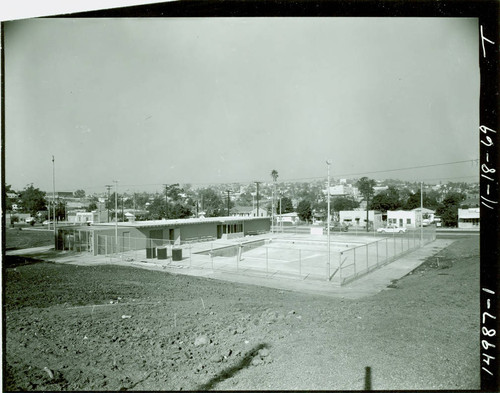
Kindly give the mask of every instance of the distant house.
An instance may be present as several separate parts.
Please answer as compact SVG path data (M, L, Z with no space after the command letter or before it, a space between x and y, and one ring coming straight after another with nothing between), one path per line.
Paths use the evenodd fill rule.
M469 208L467 209L458 209L458 228L480 228L480 208Z
M294 212L290 212L292 213L279 214L275 215L276 221L278 224L283 223L283 225L295 225L299 222L298 213Z
M435 213L433 210L423 208L422 212L420 208L416 208L409 211L405 210L387 211L387 225L395 225L399 227L414 228L418 228L422 224L433 222Z
M92 224L96 222L98 222L98 216L97 212L77 212L75 216L75 224Z
M366 228L366 210L354 210L350 211L339 211L339 220L340 222L352 227L362 228ZM368 220L374 226L375 230L383 225L382 217L382 213L371 209L368 213Z
M330 186L330 196L357 197L358 193L358 189L349 184L339 184L341 185ZM327 194L327 190L325 190L324 193Z
M230 215L234 217L268 217L268 215L267 208L260 206L259 207L258 212L257 214L257 209L256 207L246 206L236 206L231 209L230 210Z

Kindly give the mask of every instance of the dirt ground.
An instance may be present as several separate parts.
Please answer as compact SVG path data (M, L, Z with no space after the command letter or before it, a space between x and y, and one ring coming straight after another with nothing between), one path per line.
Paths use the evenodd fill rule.
M5 330L4 363L4 389L9 390L258 390L297 389L357 390L480 389L479 331L479 242L477 237L455 242L435 257L430 258L416 270L377 295L356 300L320 296L119 266L82 266L37 262L18 257L8 257L4 278L4 326Z

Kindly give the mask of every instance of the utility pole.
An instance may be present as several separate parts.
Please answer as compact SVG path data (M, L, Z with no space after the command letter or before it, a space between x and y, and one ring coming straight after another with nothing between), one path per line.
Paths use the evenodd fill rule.
M117 222L118 224L117 213L117 185L118 181L117 180L113 180L113 181L115 184L115 247L116 245L115 252L119 251L118 250L118 227Z
M56 224L55 205L55 161L54 156L52 156L53 170L53 210L54 228L54 236L56 242L57 237ZM57 245L56 248L57 250Z
M124 222L124 197L122 194L121 198L122 212L122 222Z
M167 194L168 190L168 185L166 184L164 184L165 188L165 219L167 219L168 202L168 198Z
M256 199L257 213L257 217L259 217L259 184L262 182L255 182L257 188L256 191Z
M280 232L283 232L283 226L282 209L282 191L279 191L279 202L280 220Z
M226 190L227 194L228 194L227 197L227 214L229 218L230 215L230 190Z
M331 160L327 160L326 162L327 166L327 251L328 255L327 260L327 281L331 280L330 279L330 170Z
M421 214L420 221L420 234L421 242L420 246L422 247L423 243L423 182L421 182L421 203L420 216Z
M107 204L107 221L109 224L109 205L110 193L111 185L106 185L108 196L106 206Z

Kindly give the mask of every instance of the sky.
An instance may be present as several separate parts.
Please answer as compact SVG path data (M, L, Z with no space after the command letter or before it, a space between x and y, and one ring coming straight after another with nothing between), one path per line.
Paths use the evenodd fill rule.
M116 179L123 190L161 190L163 184L180 183L198 185L232 182L271 181L271 170L278 170L280 181L305 181L326 178L328 158L332 178L393 178L430 183L478 180L479 133L479 54L477 18L231 18L25 19L5 23L5 181L18 191L31 183L43 190L52 191L54 155L56 190L101 192Z

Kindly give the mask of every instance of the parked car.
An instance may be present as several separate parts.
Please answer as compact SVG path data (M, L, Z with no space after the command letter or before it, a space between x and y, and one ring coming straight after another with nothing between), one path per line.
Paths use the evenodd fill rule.
M399 227L394 225L389 225L386 227L379 228L378 227L377 232L382 233L404 233L408 230L407 229L403 227Z
M52 225L53 223L53 221L52 221L47 220L43 221L42 225Z
M348 231L348 227L345 223L335 222L330 225L330 231L339 232L346 232ZM327 227L325 224L325 229L326 231Z
M35 218L31 217L27 217L25 220L26 223L29 224L33 222L35 222Z

